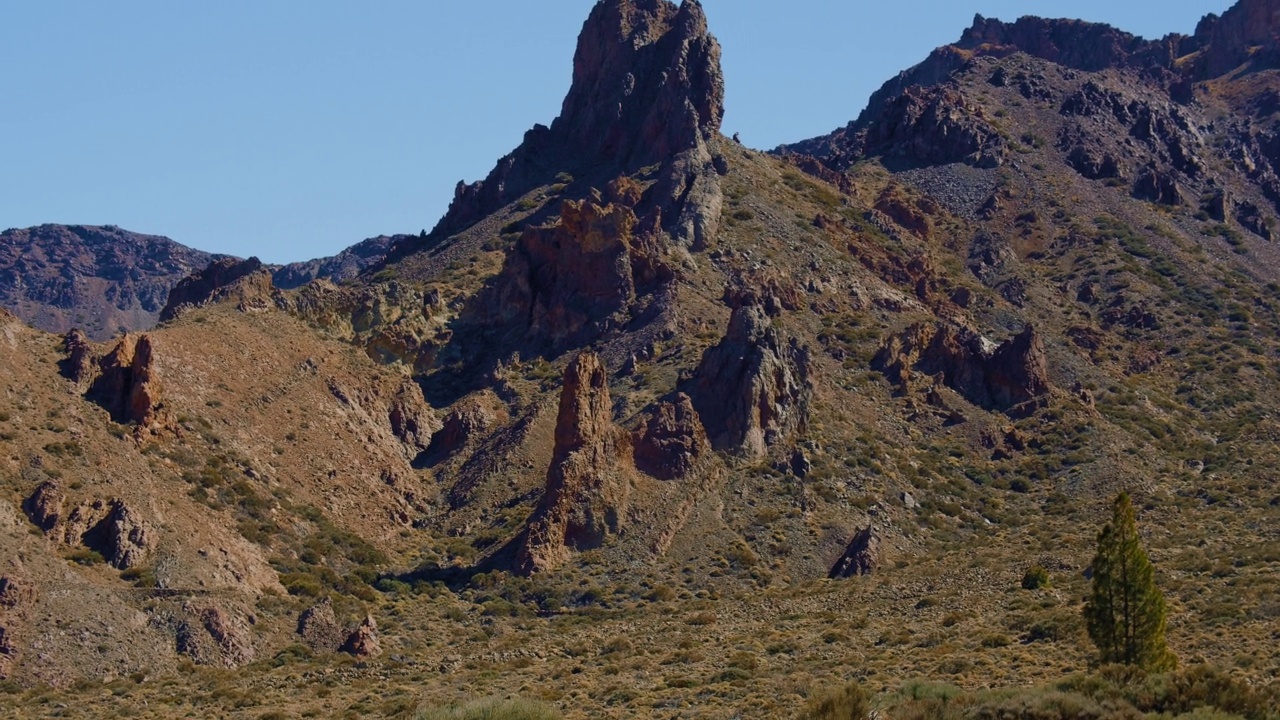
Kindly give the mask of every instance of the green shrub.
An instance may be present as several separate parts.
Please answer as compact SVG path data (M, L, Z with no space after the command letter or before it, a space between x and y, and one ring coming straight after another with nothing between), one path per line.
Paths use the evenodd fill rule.
M563 717L558 711L544 704L525 700L503 700L491 699L468 703L464 705L447 708L426 710L418 713L417 720L559 720Z
M810 700L801 716L802 720L867 720L870 715L870 704L865 692L858 683L852 682L837 690L817 696Z
M1021 582L1021 588L1029 590L1035 590L1050 587L1050 577L1048 571L1042 566L1037 564L1029 568L1025 573Z

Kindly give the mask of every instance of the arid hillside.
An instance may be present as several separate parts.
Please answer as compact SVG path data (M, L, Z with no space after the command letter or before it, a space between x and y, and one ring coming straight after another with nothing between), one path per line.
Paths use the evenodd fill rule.
M487 696L540 699L567 717L791 717L819 690L857 679L886 717L910 717L911 703L988 688L1042 686L1095 703L1126 681L1085 677L1095 656L1081 615L1096 538L1117 491L1129 490L1169 608L1168 643L1188 672L1154 684L1211 676L1264 706L1280 669L1278 417L1280 132L1280 3L1246 0L1187 35L1149 41L1078 20L978 20L960 39L884 85L859 119L829 135L762 153L723 137L720 47L697 0L601 0L584 24L560 117L536 128L480 182L460 186L449 212L429 235L402 237L353 279L292 285L254 261L221 260L175 285L155 329L95 343L82 333L49 334L0 318L0 700L21 716L416 717L418 710ZM965 717L1175 717L1194 708L1171 704L1120 715L1113 697L1106 714L970 714ZM1221 717L1271 717L1242 704ZM1048 580L1024 587L1033 566Z

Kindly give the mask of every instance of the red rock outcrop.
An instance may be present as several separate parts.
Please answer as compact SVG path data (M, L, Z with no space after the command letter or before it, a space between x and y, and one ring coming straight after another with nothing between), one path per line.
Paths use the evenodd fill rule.
M69 513L59 533L67 544L80 545L100 553L107 562L118 569L124 570L144 565L155 549L155 531L138 513L122 500L115 499L108 501L99 500L80 504Z
M343 644L346 639L343 630L337 622L330 598L325 598L299 615L296 631L306 645L314 651L336 652Z
M49 480L40 484L28 498L23 502L23 508L31 522L46 533L53 531L63 518L63 507L66 500L66 493L58 480Z
M170 291L167 302L159 317L161 322L166 322L191 309L226 300L235 300L242 311L267 309L273 306L275 292L271 272L255 257L244 261L233 258L225 258L213 262L203 270L185 278Z
M1008 412L1048 393L1049 387L1046 359L1040 339L1031 325L1002 344L996 345L969 328L947 324L924 324L914 325L903 333L889 338L873 360L873 366L881 370L904 392L929 389L936 379L963 395L971 402L982 407Z
M75 383L80 383L92 379L95 374L95 351L87 336L80 329L73 329L64 335L63 344L66 356L60 365L63 376Z
M662 480L674 480L686 476L710 447L710 443L690 398L685 393L678 393L672 400L660 402L642 423L633 435L635 465L640 471Z
M157 433L174 425L162 400L162 388L156 372L153 341L149 335L138 335L125 335L110 353L100 360L100 376L90 388L88 396L111 413L112 419L117 422L135 424L139 433L146 432Z
M340 651L351 655L359 659L369 659L379 656L382 651L378 634L376 622L371 615L367 615L361 624L350 634L342 645Z
M618 534L622 529L630 491L629 435L614 424L606 372L598 356L591 352L583 352L566 369L556 425L553 457L547 476L547 488L517 549L515 569L523 575L552 570L566 563L573 552L599 547L607 536Z
M733 310L726 336L718 345L706 350L689 388L689 394L715 449L748 458L759 458L766 454L769 447L785 441L805 428L812 391L810 353L794 339L787 339L772 326L765 310L757 305L747 305Z
M563 202L558 221L547 227L527 228L508 258L497 287L500 296L485 305L499 322L517 321L532 336L559 345L578 341L602 331L611 321L622 322L614 316L630 309L640 294L648 293L673 277L654 241L656 223L641 225L630 208L610 203L603 206L589 200Z
M845 552L833 566L828 575L829 579L839 579L873 574L881 563L883 541L874 526L870 526L855 535Z

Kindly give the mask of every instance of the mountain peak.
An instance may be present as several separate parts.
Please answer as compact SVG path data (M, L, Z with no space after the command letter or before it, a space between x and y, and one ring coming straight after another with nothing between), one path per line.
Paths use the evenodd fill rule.
M468 185L460 182L449 211L432 233L435 238L451 235L563 173L596 175L605 180L655 164L666 164L690 150L706 156L705 145L718 134L723 114L724 89L719 42L709 33L706 15L698 0L686 0L678 6L667 0L602 0L596 4L583 27L575 53L573 83L562 104L561 115L549 126L535 125L518 148L502 159L484 181Z
M564 101L560 117L552 124L551 133L586 158L632 168L662 161L711 137L718 131L723 114L724 85L720 65L720 45L709 33L705 12L696 0L687 0L679 7L665 0L605 0L597 4L584 25L575 54L573 84Z

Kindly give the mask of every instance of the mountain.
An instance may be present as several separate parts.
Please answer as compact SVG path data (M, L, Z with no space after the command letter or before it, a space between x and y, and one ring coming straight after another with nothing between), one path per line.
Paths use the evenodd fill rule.
M0 314L0 563L0 688L27 714L407 717L470 697L523 697L551 703L566 717L792 717L814 695L857 679L885 717L1201 717L1214 711L1265 719L1275 706L1277 541L1280 323L1275 146L1278 4L1246 0L1187 35L1148 41L1080 20L984 20L883 87L858 119L828 135L761 153L722 137L721 51L697 0L600 0L583 26L561 115L534 130L479 183L460 184L448 213L428 235L400 238L382 259L343 285L321 278L288 290L260 262L222 258L174 287L157 329L96 344L82 333L46 334ZM1168 642L1184 669L1157 676L1092 665L1081 612L1097 536L1119 491L1129 491L1169 610Z
M8 230L0 234L0 305L34 326L49 332L63 333L75 327L99 342L122 332L149 330L154 327L173 287L186 276L225 256L191 249L165 237L137 234L115 227L44 225L33 228ZM397 242L410 239L408 235L370 237L334 256L272 267L277 287L294 289L320 277L341 284L380 262Z
M172 286L188 274L207 265L216 256L186 247L164 237L131 233L116 227L44 225L24 230L11 229L0 234L0 304L32 324L51 332L65 332L77 326L96 339L106 339L122 329L143 329L153 326Z

